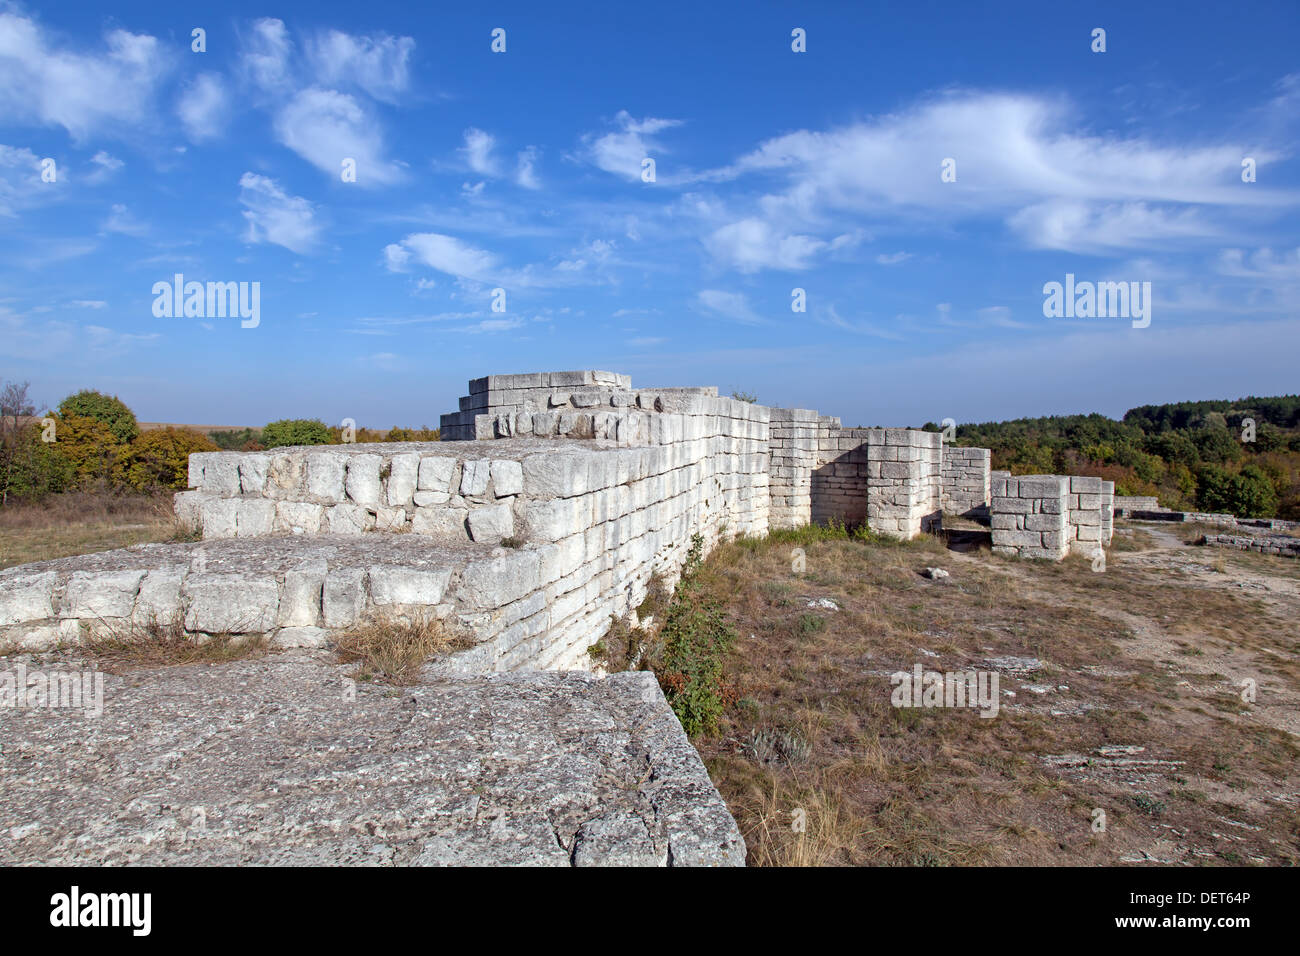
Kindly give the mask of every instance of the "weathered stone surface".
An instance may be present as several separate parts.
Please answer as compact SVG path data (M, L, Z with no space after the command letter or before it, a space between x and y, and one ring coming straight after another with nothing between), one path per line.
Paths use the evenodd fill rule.
M523 491L523 475L521 462L503 460L491 462L490 470L494 493L498 498L516 495Z
M346 493L351 500L360 505L373 508L378 506L380 502L381 484L380 473L382 458L376 454L349 455L346 472Z
M105 675L104 714L93 720L50 709L24 711L3 723L5 752L23 756L0 780L0 806L23 824L0 841L0 864L85 865L743 865L745 849L736 826L650 674L628 673L601 680L584 674L547 672L438 680L392 693L389 688L344 683L345 669L301 651L256 660Z
M46 619L53 616L53 592L57 577L54 573L33 573L23 566L0 573L0 626L5 626Z
M514 531L513 515L510 506L505 503L491 506L484 506L470 510L467 520L470 535L475 542L497 542L512 535Z
M62 610L63 616L88 619L109 618L127 618L131 616L139 588L146 572L138 569L113 572L77 572L70 577L66 589L66 607Z
M246 574L196 573L188 575L182 586L182 596L187 605L184 620L186 630L212 633L265 633L275 627L278 604L278 589L275 581Z

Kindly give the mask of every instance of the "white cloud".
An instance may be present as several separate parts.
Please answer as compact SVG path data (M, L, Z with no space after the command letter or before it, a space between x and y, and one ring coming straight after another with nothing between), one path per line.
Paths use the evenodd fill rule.
M42 182L40 158L28 148L14 147L0 144L0 217L12 217L20 209L38 203L42 198L50 196L50 187L54 185Z
M535 166L541 153L535 146L528 146L517 154L517 165L515 179L516 184L527 189L541 189L541 184L536 175Z
M416 43L411 37L394 37L384 34L373 36L355 36L336 30L321 34L307 44L308 59L315 71L318 83L330 86L353 86L362 90L375 99L391 103L396 102L409 86L409 60Z
M773 234L807 232L814 237L850 217L921 217L942 226L967 216L1000 217L1031 247L1097 252L1157 243L1208 239L1236 233L1233 217L1300 204L1300 191L1240 183L1240 160L1249 154L1262 163L1281 154L1246 143L1158 143L1144 139L1094 135L1079 130L1079 111L1066 99L1001 93L954 93L878 119L825 131L800 130L768 140L730 166L698 177L718 181L754 176L777 178L779 187L756 198L751 217L768 225L761 235L753 224L735 230L734 240L769 245ZM946 157L956 161L956 182L940 181L940 164ZM739 258L759 269L770 256L759 253ZM806 261L807 243L795 246L796 261Z
M101 309L106 308L108 303L102 300L74 300L70 302L73 307L95 309Z
M451 236L434 233L419 233L408 236L399 243L391 244L384 249L389 269L393 271L405 271L413 261L450 275L478 281L488 281L499 265L497 257L487 251L474 247Z
M754 311L744 294L719 290L706 289L697 293L696 300L698 305L711 312L744 324L766 324L765 320Z
M230 112L230 97L219 75L212 73L202 73L184 91L178 101L176 110L188 138L195 143L221 136L228 121Z
M1029 206L1010 216L1006 222L1030 247L1097 253L1128 249L1149 248L1183 240L1208 238L1216 235L1219 229L1205 220L1197 208L1153 208L1142 202L1102 204L1063 200L1051 200Z
M1300 280L1300 248L1276 254L1270 248L1262 248L1251 253L1238 249L1226 249L1221 252L1218 262L1218 271L1227 276L1252 279L1291 280Z
M642 173L642 159L662 156L666 151L654 134L681 125L679 120L652 118L636 120L626 111L620 111L614 119L620 130L601 135L587 134L582 138L584 158L601 169L629 180L640 180Z
M124 204L112 204L110 211L110 215L101 225L101 232L114 233L136 237L142 236L148 233L148 226L135 218Z
M119 133L123 126L132 127L144 124L154 115L153 104L158 85L171 66L171 59L155 38L118 29L106 33L102 52L82 53L56 47L36 22L12 12L0 13L0 111L8 122L32 122L47 126L62 126L78 142L97 132Z
M290 60L293 52L293 46L284 23L276 18L263 18L253 22L250 34L241 38L239 68L246 81L264 93L273 94L287 94L296 85Z
M704 239L704 244L714 257L744 273L753 273L765 268L785 270L804 270L812 265L812 257L829 244L810 236L778 233L768 222L758 218L748 218L721 227Z
M301 197L288 196L274 180L247 171L240 179L240 202L245 208L243 215L248 223L247 241L253 243L268 242L283 246L298 254L311 253L319 241L322 228L312 203Z
M875 261L881 265L894 265L899 264L912 257L912 254L902 251L890 254L881 254L877 255Z
M492 135L482 130L471 127L464 131L464 146L459 150L471 170L481 175L493 177L499 175L497 163L492 154L495 147L495 140Z
M275 131L280 142L329 175L338 177L344 159L355 159L358 186L389 185L405 178L401 168L383 157L382 129L354 97L331 90L308 88L296 94L278 113L275 119Z

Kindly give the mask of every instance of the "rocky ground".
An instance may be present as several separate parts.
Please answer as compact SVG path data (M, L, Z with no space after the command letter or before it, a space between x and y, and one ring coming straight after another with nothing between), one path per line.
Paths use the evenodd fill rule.
M353 682L327 656L298 651L227 663L131 670L105 676L102 715L50 708L0 709L0 865L52 864L597 865L734 865L744 863L745 847L729 814L650 674L623 674L604 681L577 672L441 679L401 689ZM73 658L25 654L0 661L0 670L69 671L85 665Z

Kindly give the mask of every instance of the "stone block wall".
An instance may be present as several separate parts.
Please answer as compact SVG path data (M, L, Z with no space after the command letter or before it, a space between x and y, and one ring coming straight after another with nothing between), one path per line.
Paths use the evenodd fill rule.
M946 443L942 449L942 467L941 478L942 510L948 514L963 515L982 514L987 512L991 493L991 477L990 473L991 451L983 448L961 447Z
M1073 476L1069 478L1069 489L1067 501L1067 513L1068 517L1067 534L1071 551L1093 555L1106 543L1107 513L1110 509L1104 490L1105 482L1100 478Z
M1154 511L1161 510L1157 498L1153 496L1116 496L1113 501L1115 514L1119 516L1125 516L1135 511Z
M816 410L771 408L769 437L770 507L770 526L775 529L793 528L808 524L812 519L812 481L817 462L819 434L818 416Z
M990 513L994 553L1030 558L1062 559L1069 551L1068 499L1071 479L1053 475L1007 476L992 481Z
M867 514L869 527L876 532L910 539L937 527L941 519L941 475L942 435L914 429L848 429L852 433L862 433L866 439L868 494Z
M571 406L573 393L578 393L579 407L592 407L584 403L597 404L597 398L605 395L607 405L609 393L629 390L632 384L629 376L598 370L495 375L469 380L469 395L460 398L458 411L440 416L440 433L442 440L446 441L501 437L490 433L492 420L501 415L527 410L531 412L545 411L559 405L551 400L564 395L564 404Z
M818 448L816 464L812 479L813 501L812 520L823 524L833 520L852 526L868 522L868 452L865 429L842 429L839 418L823 416L818 419Z

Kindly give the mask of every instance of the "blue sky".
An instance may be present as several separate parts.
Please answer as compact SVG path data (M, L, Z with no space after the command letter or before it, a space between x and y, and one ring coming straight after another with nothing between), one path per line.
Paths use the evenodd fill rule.
M31 381L33 396L48 404L83 386L119 394L145 420L258 425L283 416L431 426L479 374L595 367L630 373L637 385L714 384L870 425L1095 411L1116 415L1139 403L1297 391L1300 345L1300 9L1281 3L724 4L490 5L367 3L28 5L0 2L0 377ZM1077 279L1152 283L1151 325L1135 329L1127 318L1044 318L1044 283ZM261 315L256 329L226 317L155 317L153 285L180 272L190 281L260 282ZM206 52L192 52L192 28L206 30ZM491 52L493 28L505 29L506 52ZM1093 28L1106 30L1106 52L1091 51ZM792 29L806 30L806 52L792 52ZM791 311L794 288L805 290L806 312ZM1245 157L1255 160L1256 182L1241 181ZM343 160L356 160L356 182L342 181ZM941 181L943 160L955 160L956 181ZM505 312L492 311L493 289L505 289ZM655 182L643 182L643 159L655 160ZM55 182L41 180L44 159L54 159Z

